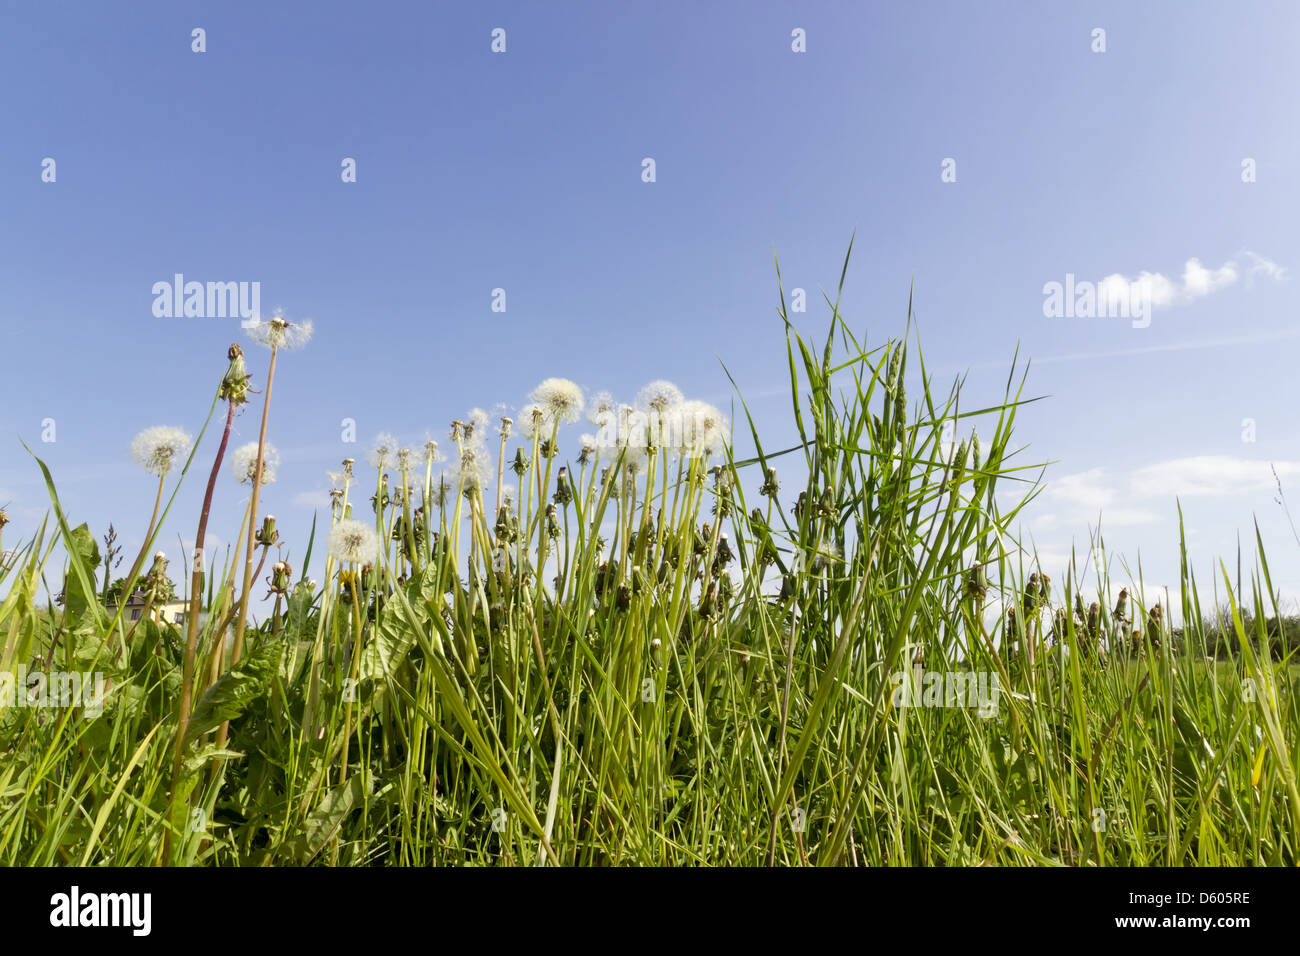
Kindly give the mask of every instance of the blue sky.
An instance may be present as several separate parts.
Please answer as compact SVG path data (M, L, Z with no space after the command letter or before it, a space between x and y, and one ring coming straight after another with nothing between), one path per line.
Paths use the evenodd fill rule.
M144 531L154 487L126 454L133 435L150 424L200 427L231 341L246 341L235 318L155 318L152 284L172 279L260 282L262 305L316 321L312 344L285 357L276 380L270 435L285 463L262 499L297 552L331 469L383 429L415 443L475 406L518 405L541 378L558 375L629 398L649 379L672 378L689 394L725 404L733 394L718 361L726 361L774 444L791 431L772 249L788 286L808 290L809 313L795 318L815 337L826 327L819 290L834 288L850 234L858 234L841 310L875 345L902 333L913 280L922 347L943 381L968 370L966 403L998 399L1014 349L1034 359L1027 392L1051 397L1021 412L1025 461L1055 461L1025 529L1054 562L1101 517L1110 547L1142 561L1150 583L1176 585L1177 497L1181 496L1201 576L1259 519L1279 588L1300 594L1300 549L1272 495L1270 462L1300 504L1297 295L1300 134L1293 119L1300 69L1294 49L1300 9L1289 3L967 3L319 4L241 3L7 4L0 8L0 303L6 400L0 404L0 505L9 503L8 545L32 531L48 501L20 436L51 464L71 520L117 524L130 552ZM1045 318L1043 285L1079 278L1164 276L1163 298L1144 329L1118 318ZM161 541L174 558L192 534L204 477L190 477ZM242 489L225 473L219 486L210 535L229 542L242 512ZM234 445L256 439L257 410L239 417ZM342 419L356 419L359 444L340 442ZM340 181L343 158L356 159L357 182ZM490 51L492 29L506 30L506 53ZM206 53L191 51L193 28L206 30ZM806 30L806 53L791 51L793 29ZM506 289L506 312L491 311L494 288ZM643 158L656 160L656 182L642 182ZM44 158L56 160L56 182L41 181ZM956 182L940 180L946 158L956 160ZM55 420L55 441L41 443L44 419ZM1106 52L1094 52L1093 29L1105 29ZM248 349L258 377L267 353Z

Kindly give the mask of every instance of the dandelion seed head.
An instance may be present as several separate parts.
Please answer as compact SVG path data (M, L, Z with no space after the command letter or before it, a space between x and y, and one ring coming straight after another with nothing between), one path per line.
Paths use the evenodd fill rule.
M486 411L480 408L472 408L468 414L468 422L464 423L464 440L481 444L485 439L490 417Z
M391 433L381 432L376 436L368 457L371 466L381 470L386 463L392 461L397 453L399 446L398 440Z
M242 483L251 485L255 477L258 453L258 442L250 442L236 450L232 457L231 468L236 479ZM263 486L275 481L280 461L278 451L268 442L264 445L261 482Z
M131 446L131 454L134 460L149 473L161 477L167 476L178 460L187 455L192 443L191 437L180 428L168 426L155 426L141 431L134 439Z
M649 455L647 447L643 444L638 445L630 443L622 447L622 466L625 472L634 476L644 474L648 468Z
M281 309L276 309L270 319L260 320L246 328L252 340L269 348L275 349L292 350L305 346L312 336L314 327L310 319L291 322L284 318Z
M570 423L578 421L582 414L584 406L584 398L582 390L575 382L561 378L548 378L538 385L530 396L531 400L545 407L554 420L561 423Z
M481 491L489 482L491 474L491 466L486 453L479 446L467 445L462 450L452 476L452 481L468 497Z
M434 480L431 491L432 495L431 504L440 510L444 508L449 497L455 495L455 488L447 474L443 473Z
M375 530L366 523L355 519L343 519L336 524L331 532L329 542L329 555L337 561L344 564L366 564L375 561L379 552L379 539Z
M636 406L644 411L657 413L661 415L668 410L682 404L685 399L679 388L671 382L664 380L656 380L646 385L638 394L636 400Z
M820 546L813 553L811 564L814 571L825 571L832 565L842 561L842 551L836 543L829 541L823 541Z
M718 453L726 447L729 439L729 426L725 415L714 406L703 401L691 400L684 403L675 410L672 416L678 437L674 444L682 453L691 457L708 457Z
M438 463L445 460L439 451L438 441L430 439L425 442L425 456L426 464Z
M547 408L542 404L535 402L524 406L519 412L519 428L521 433L525 438L542 437L549 437L551 416Z
M610 424L618 406L611 394L607 390L593 394L587 409L587 419L592 424L604 428Z

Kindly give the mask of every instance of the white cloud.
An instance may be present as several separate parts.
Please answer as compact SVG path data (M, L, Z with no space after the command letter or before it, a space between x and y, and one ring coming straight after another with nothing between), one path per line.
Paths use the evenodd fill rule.
M1109 486L1105 474L1105 469L1098 467L1085 472L1067 475L1050 480L1045 494L1079 508L1094 511L1113 500L1114 492Z
M1106 277L1097 284L1098 308L1104 312L1108 302L1127 303L1149 302L1153 306L1164 307L1187 303L1222 290L1236 283L1242 272L1237 260L1246 259L1250 262L1248 276L1259 276L1279 280L1286 277L1286 270L1277 264L1249 250L1245 250L1216 269L1206 268L1197 257L1189 258L1184 265L1181 281L1173 280L1160 273L1142 271L1135 279L1116 273Z
M1048 480L1045 497L1061 502L1066 511L1066 524L1096 520L1099 515L1104 526L1112 527L1148 524L1159 520L1160 516L1156 513L1145 509L1114 505L1118 493L1103 467ZM1055 524L1057 515L1044 516L1051 519L1048 528Z
M1196 456L1161 462L1138 469L1130 477L1131 491L1138 496L1161 496L1166 498L1202 495L1236 495L1275 488L1277 477L1286 478L1300 473L1300 462L1276 462L1235 458L1228 456Z
M291 503L294 507L309 510L315 510L330 506L330 495L327 489L312 490L297 492L291 497Z
M1231 260L1216 270L1205 269L1197 258L1190 258L1185 265L1183 275L1183 290L1185 295L1193 297L1201 297L1220 290L1237 281L1239 275L1236 265Z

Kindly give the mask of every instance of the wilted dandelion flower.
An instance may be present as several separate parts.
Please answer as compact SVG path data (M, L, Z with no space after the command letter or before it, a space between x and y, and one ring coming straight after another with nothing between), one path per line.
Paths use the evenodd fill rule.
M302 347L310 340L313 330L313 325L310 319L296 322L290 322L284 318L280 309L276 309L270 320L258 320L255 324L248 326L247 331L253 340L269 348L290 350Z
M232 471L237 480L250 485L254 479L257 466L258 442L250 442L237 450L232 457ZM275 481L278 467L280 462L278 451L268 442L264 447L261 484L266 485Z
M156 426L141 431L132 442L131 453L133 459L151 474L162 477L169 473L177 459L184 458L191 446L191 437L180 428L165 426Z
M662 414L668 410L683 403L684 397L681 391L672 383L665 380L657 380L648 384L640 390L636 398L636 406L644 411Z
M377 558L380 545L378 536L374 529L364 522L354 519L345 519L338 522L331 532L329 542L329 555L337 561L346 564L364 564L371 563Z
M570 380L559 378L548 378L538 385L530 396L531 400L543 406L554 420L563 423L576 422L581 416L584 406L584 398L581 388Z
M382 469L386 463L392 460L398 451L399 443L395 436L389 433L381 432L376 437L368 457L370 464L377 469Z

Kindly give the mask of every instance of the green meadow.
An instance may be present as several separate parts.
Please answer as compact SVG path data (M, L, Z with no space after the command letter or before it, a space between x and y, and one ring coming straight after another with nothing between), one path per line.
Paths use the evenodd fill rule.
M776 307L787 338L790 442L772 444L748 413L741 381L727 411L687 398L665 380L618 399L546 378L511 419L447 407L448 437L414 449L382 441L367 459L336 462L336 488L291 568L272 518L275 407L295 400L274 387L275 368L309 345L310 326L277 316L194 375L195 437L163 426L143 431L132 452L156 488L154 513L114 515L116 526L144 532L146 547L114 565L101 534L61 507L57 479L41 461L51 506L42 525L0 527L0 695L0 863L8 865L495 865L996 866L1297 865L1300 733L1294 622L1280 612L1262 546L1244 575L1219 564L1212 580L1196 580L1180 539L1149 543L1183 555L1180 588L1146 594L1140 580L1112 581L1101 543L1065 568L1041 567L1016 533L1043 469L1012 437L1033 390L1020 360L1010 361L1000 402L976 408L930 374L904 314L894 339L873 341L830 300L829 335L810 342L788 318L783 294ZM213 496L232 498L231 468L247 501L242 527L219 530L238 545L224 563L154 558L157 542L181 534L202 548ZM228 446L237 411L260 421L260 440L240 450ZM202 514L182 513L172 504L182 483L206 489ZM90 694L68 675L103 674L102 694Z

